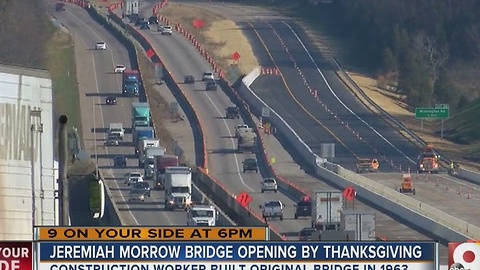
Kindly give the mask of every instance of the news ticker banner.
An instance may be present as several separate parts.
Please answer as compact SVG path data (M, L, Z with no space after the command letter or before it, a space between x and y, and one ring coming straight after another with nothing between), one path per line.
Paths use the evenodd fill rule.
M333 243L325 242L305 242L301 243L283 242L255 242L100 242L38 242L38 270L435 270L437 266L437 243L405 243L359 242L354 243L342 242Z
M270 232L268 227L85 227L81 228L77 227L36 227L34 231L34 239L37 241L128 241L262 241L269 240L269 234Z

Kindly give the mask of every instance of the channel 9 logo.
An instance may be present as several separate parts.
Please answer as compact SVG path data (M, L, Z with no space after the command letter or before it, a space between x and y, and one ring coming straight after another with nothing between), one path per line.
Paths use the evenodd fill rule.
M449 270L480 270L480 241L469 241L465 243L455 242L449 243L448 248L448 262Z

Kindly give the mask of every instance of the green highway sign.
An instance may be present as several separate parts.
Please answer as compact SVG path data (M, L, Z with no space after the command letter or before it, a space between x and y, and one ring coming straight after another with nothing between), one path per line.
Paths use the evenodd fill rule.
M449 108L415 108L415 117L418 118L432 118L441 119L448 118L449 116Z

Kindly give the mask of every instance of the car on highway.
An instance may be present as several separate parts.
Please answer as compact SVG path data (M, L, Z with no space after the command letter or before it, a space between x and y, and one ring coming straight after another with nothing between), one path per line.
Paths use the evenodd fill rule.
M266 178L261 182L262 186L261 189L261 193L263 193L267 191L272 191L276 193L277 193L278 189L277 181L273 178Z
M127 158L124 156L115 156L114 159L114 167L126 167L127 165Z
M313 241L312 236L316 229L308 227L306 227L301 230L299 234L299 241Z
M143 21L145 22L142 22L141 26L140 24L140 29L150 29L150 26L148 21Z
M260 205L260 207L259 207L262 211L262 216L265 220L269 218L274 219L279 218L282 222L284 218L284 211L285 205L280 201L269 201L264 203L264 205Z
M132 178L143 178L143 174L142 174L139 172L129 172L131 173L126 173L125 175L125 179L124 183L127 184L128 184L129 179Z
M239 109L238 107L232 106L226 108L226 118L229 119L238 119L240 118Z
M108 105L115 105L117 104L117 100L115 96L107 96L105 100L105 104Z
M137 26L141 25L145 20L143 17L139 17L137 18L136 19L134 25Z
M258 164L256 159L254 158L247 158L242 162L243 164L243 171L244 173L250 171L256 171L254 172L258 173Z
M187 84L194 84L195 82L195 77L192 75L188 75L184 77L184 83Z
M129 198L128 200L129 202L138 201L144 202L145 201L145 197L144 190L138 189L131 189L129 193Z
M116 65L114 69L114 73L123 73L126 69L127 68L123 65Z
M105 42L97 42L95 46L95 49L98 50L106 50L107 48L107 46Z
M206 81L215 80L215 78L213 72L204 72L202 75L202 81Z
M108 136L106 141L105 142L105 146L118 146L119 144L119 137L115 135L111 134L108 135L110 136Z
M165 25L167 26L163 26L161 30L161 34L164 35L171 35L173 34L173 30L171 26Z
M55 11L65 11L65 4L63 3L56 3L55 7Z
M152 24L158 24L159 22L158 18L155 16L151 16L148 20L149 23Z
M142 181L134 184L133 187L135 189L139 189L144 191L144 195L150 197L151 197L151 189L149 184L147 183L149 182Z
M141 177L129 177L128 180L127 184L128 186L132 186L140 182L143 182L143 178Z
M217 89L218 87L216 82L212 80L213 81L207 81L206 83L205 90L208 91L217 91Z
M294 206L296 209L294 215L294 219L298 219L300 217L311 217L312 213L312 204L311 200L309 196L302 196L300 199Z

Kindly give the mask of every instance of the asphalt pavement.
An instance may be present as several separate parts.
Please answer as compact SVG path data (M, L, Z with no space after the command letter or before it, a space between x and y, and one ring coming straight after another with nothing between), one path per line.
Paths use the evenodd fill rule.
M292 114L299 125L309 129L298 129L300 136L304 137L315 152L320 154L320 143L335 143L336 151L335 162L349 169L354 169L356 158L378 158L381 163L381 172L399 172L399 167L406 168L413 165L420 150L379 117L370 111L356 99L354 95L339 81L329 63L325 61L317 51L312 42L295 23L274 20L266 22L250 22L256 31L246 31L253 46L268 52L260 58L261 64L270 67L272 63L281 70L280 83L271 83L271 76L261 76L251 87L268 104L272 103L271 107L282 115ZM277 95L288 97L280 100L273 100L270 92L273 88ZM317 92L318 100L312 95L307 86ZM296 60L296 67L290 57Z
M134 158L134 149L131 142L133 137L128 133L118 147L105 147L104 143L106 136L106 131L110 123L123 123L124 127L131 127L131 102L137 102L138 98L125 98L120 95L122 82L120 74L112 74L115 64L122 64L129 68L130 62L126 49L105 29L92 19L85 10L74 5L67 4L66 11L52 13L55 17L65 25L74 36L80 97L83 131L83 138L86 150L95 158L95 151L97 154L99 167L106 183L112 192L113 199L120 210L120 214L127 225L154 225L175 226L187 224L185 212L167 212L163 210L164 194L159 191L152 191L150 199L147 197L144 203L128 203L128 196L129 188L124 182L124 176L128 171L144 171L137 167L139 161ZM113 158L117 155L128 156L127 168L123 169L113 168ZM104 105L107 95L117 95L117 105L113 106ZM94 50L97 41L103 41L107 43L107 50Z
M286 235L296 234L304 227L308 227L310 222L306 220L293 220L294 202L285 195L280 193L260 193L263 170L259 173L242 173L242 163L245 158L255 156L248 153L236 153L236 141L233 137L235 125L243 123L242 119L236 120L225 120L225 108L234 105L222 91L210 92L205 91L205 84L199 80L194 84L183 84L183 77L187 75L194 75L197 80L201 79L201 74L205 71L210 71L210 65L204 60L193 46L181 35L175 32L172 36L163 36L156 31L156 27L152 27L152 30L142 30L144 34L153 45L162 60L180 86L185 92L198 112L203 124L207 142L209 171L213 176L224 183L232 193L237 194L247 192L253 199L250 206L253 211L261 214L260 205L267 201L274 200L279 200L286 204L284 221L274 220L268 223ZM149 8L145 7L145 15L149 14Z

